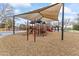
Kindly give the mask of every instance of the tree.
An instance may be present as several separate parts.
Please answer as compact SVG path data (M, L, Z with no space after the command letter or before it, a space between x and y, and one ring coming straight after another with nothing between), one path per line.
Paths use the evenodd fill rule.
M10 28L12 27L12 20L11 19L7 19L5 22L5 27Z
M4 28L5 26L5 24L1 23L0 26L0 28Z
M79 24L75 24L74 26L73 24L73 29L75 30L79 30Z
M74 19L77 21L73 26L74 31L75 30L79 30L79 14L76 15L78 16Z
M76 19L78 25L79 23L79 14L77 14Z
M9 5L11 4L6 3L1 5L3 6L2 7L0 11L0 19L1 23L5 24L5 27L10 28L12 27L12 19L13 21L12 16L14 15L14 11L12 6Z

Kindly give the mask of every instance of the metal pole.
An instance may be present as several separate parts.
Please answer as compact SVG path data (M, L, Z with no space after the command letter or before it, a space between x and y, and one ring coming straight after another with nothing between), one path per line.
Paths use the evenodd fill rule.
M36 42L36 33L35 22L34 25L34 42Z
M15 16L13 16L13 36L15 33Z
M57 29L59 33L59 21L58 19L58 24Z
M34 42L36 42L36 36L37 32L36 34L37 29L36 31L35 22L34 25ZM39 18L42 19L42 18L43 17ZM35 19L35 21L36 21L36 20ZM40 32L39 33L40 35Z
M39 23L39 31L38 29L39 33L38 35L40 36L41 34L41 23ZM41 16L40 21L42 18Z
M27 22L27 40L29 40L29 36L28 38L29 35L29 31L28 33L29 30L28 25L28 19Z
M63 2L62 11L62 23L61 34L61 40L64 40L64 4Z

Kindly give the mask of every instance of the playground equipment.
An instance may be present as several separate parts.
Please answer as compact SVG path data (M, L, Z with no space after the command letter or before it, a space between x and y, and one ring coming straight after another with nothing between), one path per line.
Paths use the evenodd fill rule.
M45 7L32 11L26 13L20 14L19 15L15 15L13 16L13 32L15 34L15 26L14 25L15 25L15 21L14 20L15 17L20 17L20 18L29 19L29 20L35 21L39 19L42 19L42 18L47 18L48 20L50 19L55 21L58 21L58 16L61 6L63 6L63 8L62 8L62 27L61 27L62 31L61 31L62 34L61 34L61 40L63 40L63 36L64 36L64 30L63 30L63 26L64 26L64 3L56 3L56 4ZM36 29L39 32L41 31L42 32L46 31L46 30L43 31L42 29L44 29L41 25L40 28L41 30L39 30L38 28L40 27L36 27L34 23L34 25L33 28L32 28L34 32L34 42L36 41ZM30 38L28 36L29 29L27 28L27 40ZM28 21L27 21L27 27L28 27ZM38 30L37 29L38 29Z

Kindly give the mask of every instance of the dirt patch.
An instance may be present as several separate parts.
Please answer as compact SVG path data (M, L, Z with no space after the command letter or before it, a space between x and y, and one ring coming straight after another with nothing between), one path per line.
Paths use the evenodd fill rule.
M40 36L35 38L37 39L35 43L33 39L34 38L33 35L29 35L29 39L27 42L27 38L26 33L21 33L14 35L7 36L3 38L0 38L0 55L12 55L10 56L15 55L13 56L17 55L21 55L26 56L30 55L31 57L31 55L36 56L40 55L43 56L57 56L62 55L60 56L67 55L65 56L72 55L79 55L79 33L77 33L65 32L64 39L65 40L61 40L61 35L60 37L61 34L57 32L51 32L53 33L48 33L48 35L44 37Z

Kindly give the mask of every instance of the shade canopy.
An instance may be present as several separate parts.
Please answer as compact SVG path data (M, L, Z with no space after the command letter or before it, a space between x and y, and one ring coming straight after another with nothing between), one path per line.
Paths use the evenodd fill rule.
M14 16L18 17L31 20L36 20L40 19L44 17L45 19L58 20L58 17L60 9L62 5L61 3L56 3L56 4L45 7L32 11L25 13L17 15Z

